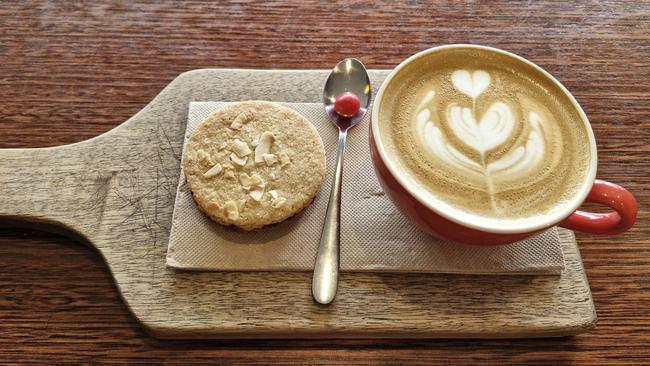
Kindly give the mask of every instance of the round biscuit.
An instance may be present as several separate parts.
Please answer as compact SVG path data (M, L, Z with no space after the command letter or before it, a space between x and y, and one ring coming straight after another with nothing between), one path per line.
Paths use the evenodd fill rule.
M296 111L273 102L259 101L247 101L228 104L203 121L193 132L184 146L183 166L188 186L198 207L213 220L224 225L232 225L245 230L252 230L283 221L302 210L311 203L321 184L326 171L325 151L320 137L311 123ZM255 160L258 141L263 133L272 133L270 149L262 162Z

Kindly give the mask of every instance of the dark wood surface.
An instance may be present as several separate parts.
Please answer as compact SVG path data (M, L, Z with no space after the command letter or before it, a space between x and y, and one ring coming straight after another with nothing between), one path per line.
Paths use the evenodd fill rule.
M636 228L616 239L577 234L599 317L598 327L591 333L563 339L495 341L222 341L198 342L157 340L145 334L125 307L101 258L87 247L61 236L16 229L0 229L0 362L7 363L133 363L290 364L416 364L481 362L485 364L524 363L639 364L650 361L650 220L645 208L650 202L650 122L650 2L600 2L453 4L347 2L339 5L316 1L293 5L242 2L220 5L209 3L143 3L122 2L75 4L66 2L0 3L0 148L54 146L84 140L111 129L141 109L180 72L206 67L279 68L327 68L348 55L362 59L369 68L390 68L409 55L424 48L447 43L475 43L499 47L523 55L551 72L572 91L590 118L599 147L599 177L625 185L637 196L641 209Z

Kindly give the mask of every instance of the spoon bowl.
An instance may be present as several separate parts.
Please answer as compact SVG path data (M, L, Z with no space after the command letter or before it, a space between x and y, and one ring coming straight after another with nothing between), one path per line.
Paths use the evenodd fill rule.
M323 101L326 112L332 122L339 128L347 129L355 125L361 121L370 106L371 98L371 87L369 77L365 67L359 60L352 58L347 58L338 63L331 72L325 84L323 94ZM345 117L336 113L334 106L337 96L344 92L350 92L356 95L359 99L361 103L360 111L355 115L351 117Z

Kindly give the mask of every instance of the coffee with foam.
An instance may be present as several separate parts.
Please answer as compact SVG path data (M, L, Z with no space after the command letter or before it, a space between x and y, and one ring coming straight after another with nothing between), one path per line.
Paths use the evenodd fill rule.
M474 219L494 225L531 222L561 210L581 189L589 172L592 157L588 131L578 111L561 89L540 71L518 59L491 50L452 48L428 54L409 63L396 74L385 88L380 108L378 125L381 140L389 159L409 182L433 201Z

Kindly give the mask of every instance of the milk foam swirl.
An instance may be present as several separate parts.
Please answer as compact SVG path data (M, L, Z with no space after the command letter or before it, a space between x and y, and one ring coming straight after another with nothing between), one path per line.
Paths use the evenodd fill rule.
M436 98L436 91L432 90L427 93L418 105L414 126L422 144L426 150L458 172L485 182L485 191L490 196L492 209L498 209L496 195L502 187L497 183L513 176L532 175L540 171L548 151L546 137L544 133L544 122L537 111L522 109L521 118L517 118L506 101L498 100L490 101L489 107L481 116L477 116L476 101L479 96L489 89L491 82L490 74L482 70L456 70L451 75L452 84L457 90L471 98L472 106L464 106L459 102L452 102L447 106L442 121L426 107ZM511 144L517 136L513 136L519 123L527 124L529 128L522 129L527 132L527 137L517 139L518 144ZM487 152L507 148L505 152L496 158L491 158ZM461 152L468 149L476 153L470 154ZM465 146L457 146L459 140Z

